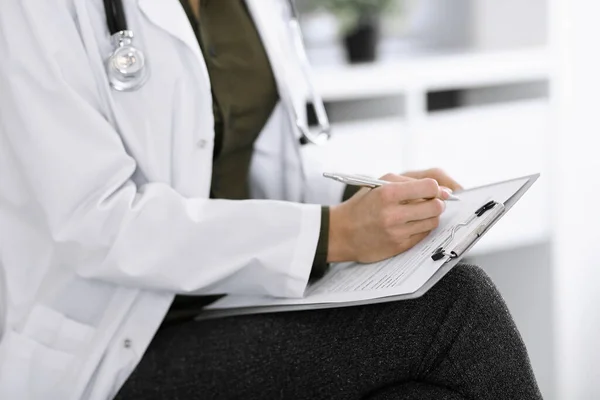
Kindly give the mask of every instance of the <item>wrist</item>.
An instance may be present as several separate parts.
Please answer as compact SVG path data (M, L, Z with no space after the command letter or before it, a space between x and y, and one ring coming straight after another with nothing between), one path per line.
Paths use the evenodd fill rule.
M351 245L351 235L352 229L349 223L350 219L346 215L344 204L341 204L330 208L329 239L327 256L327 260L329 263L350 261L354 260L353 249Z

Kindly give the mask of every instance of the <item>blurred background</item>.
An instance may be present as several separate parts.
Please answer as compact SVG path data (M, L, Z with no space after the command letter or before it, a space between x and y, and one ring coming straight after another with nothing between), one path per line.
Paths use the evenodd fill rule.
M328 147L308 149L324 160L329 170L374 174L441 167L468 187L540 172L542 177L509 214L472 251L470 260L481 265L499 286L524 337L545 399L600 399L600 289L600 220L598 178L600 172L599 139L600 45L600 6L585 0L297 0L303 32L318 91L323 95L335 135Z

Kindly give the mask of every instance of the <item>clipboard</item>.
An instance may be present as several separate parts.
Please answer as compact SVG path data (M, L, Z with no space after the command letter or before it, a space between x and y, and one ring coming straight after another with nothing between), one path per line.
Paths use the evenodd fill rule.
M404 299L417 298L423 295L448 273L452 268L459 264L462 259L477 243L521 198L539 178L540 173L532 175L526 176L509 180L504 182L509 182L527 179L527 181L513 196L503 203L499 203L502 211L497 213L487 220L482 222L476 235L469 240L464 241L457 246L452 248L448 254L448 249L444 249L447 254L445 254L445 261L443 265L431 279L417 291L411 294L398 296L397 300ZM474 190L486 187L491 185L486 185L468 190ZM435 253L430 256L434 257Z
M422 285L416 290L410 293L381 297L376 297L364 300L324 303L296 304L255 306L236 308L221 308L211 309L210 306L197 316L195 320L202 320L225 317L254 314L312 310L356 306L414 299L422 296L428 291L459 263L463 258L496 223L513 207L538 179L541 174L536 174L494 183L456 192L456 195L500 184L526 180L524 184L509 198L503 202L492 200L486 202L473 210L472 221L466 220L461 224L455 225L452 230L456 236L462 229L467 229L467 234L458 241L446 239L429 254L430 259L441 264L433 275Z

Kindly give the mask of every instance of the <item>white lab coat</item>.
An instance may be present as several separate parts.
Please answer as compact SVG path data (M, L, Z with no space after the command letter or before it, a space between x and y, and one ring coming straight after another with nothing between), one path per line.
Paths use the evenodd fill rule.
M0 349L0 399L112 399L138 363L169 308L175 294L245 293L290 297L303 296L320 231L320 205L340 201L341 187L333 184L315 189L301 161L298 134L286 110L294 104L300 111L306 92L289 33L289 8L286 0L247 0L248 7L262 37L275 74L281 100L256 144L251 175L253 196L272 199L241 201L208 200L213 150L213 119L209 77L200 50L179 0L124 0L129 25L136 35L136 45L146 53L151 69L150 81L137 92L121 93L110 90L103 64L111 49L102 0L1 0L0 5L0 266L5 269L7 311L6 326Z

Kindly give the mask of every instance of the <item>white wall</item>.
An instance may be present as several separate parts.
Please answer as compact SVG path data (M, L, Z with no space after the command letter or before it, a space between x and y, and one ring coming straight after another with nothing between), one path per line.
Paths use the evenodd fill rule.
M471 42L474 47L488 49L498 49L537 46L546 44L548 23L548 0L471 0L471 13L472 23Z
M559 82L555 89L557 128L553 133L552 150L553 159L554 253L555 271L557 344L556 353L558 367L557 376L559 398L567 400L600 399L600 231L598 227L600 220L600 186L599 182L600 166L600 56L600 3L587 0L552 0L552 42L557 45L558 76Z
M414 0L408 2L412 15L410 32L417 37L422 44L427 47L441 47L445 48L470 46L476 48L488 50L538 46L545 44L547 39L548 17L548 0L457 0L449 1L427 0Z
M417 46L429 49L465 47L469 43L471 32L471 0L454 0L450 1L428 0L414 0L405 2L406 9L409 14L409 18L407 30L407 35L413 39Z
M549 243L545 243L532 246L526 246L505 251L476 256L467 260L482 267L494 282L503 296L527 347L532 366L541 391L545 400L557 400L555 380L556 366L553 348L555 343L554 330L554 318L553 309L550 305L553 298L553 284L551 271L551 247Z

